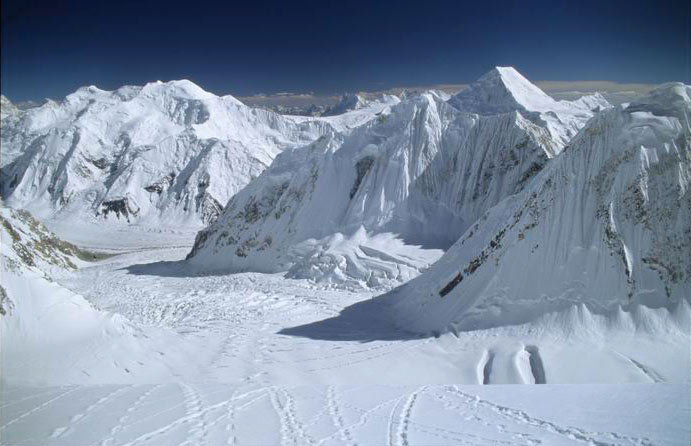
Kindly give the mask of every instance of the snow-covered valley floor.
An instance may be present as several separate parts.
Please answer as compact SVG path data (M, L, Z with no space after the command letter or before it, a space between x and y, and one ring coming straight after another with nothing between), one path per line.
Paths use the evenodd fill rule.
M125 343L118 332L102 332L99 339L64 341L59 352L26 352L2 368L4 375L0 413L0 443L8 445L64 445L205 444L308 445L349 444L372 445L489 444L592 444L603 445L690 444L689 363L688 304L671 311L636 308L606 316L592 315L583 306L524 325L422 338L399 331L362 312L340 314L344 308L371 298L375 293L326 289L301 280L286 280L280 275L248 274L193 276L180 261L190 249L193 233L164 234L122 233L110 247L93 241L98 232L78 231L67 237L86 247L119 253L90 266L57 276L58 283L83 296L96 307L126 317L133 336Z

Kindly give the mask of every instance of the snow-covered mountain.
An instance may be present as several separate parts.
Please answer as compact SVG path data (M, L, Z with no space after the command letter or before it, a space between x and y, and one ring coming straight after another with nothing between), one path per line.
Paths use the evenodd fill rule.
M348 93L343 95L337 103L325 110L322 114L322 116L337 116L352 111L368 108L377 103L385 103L389 104L398 102L398 98L393 95L383 94L367 96L363 94Z
M667 83L636 102L604 111L591 120L559 157L555 158L520 194L503 201L483 215L430 270L380 300L403 328L422 332L478 328L524 322L547 312L561 310L576 303L585 304L595 313L638 303L653 307L668 306L691 297L691 130L691 86Z
M334 133L302 148L287 150L277 157L272 166L231 200L221 218L213 225L200 233L190 257L190 263L202 269L272 271L289 271L289 276L341 282L353 280L370 286L408 280L436 259L441 251L414 247L447 248L488 209L506 197L523 189L548 160L560 152L564 142L552 134L551 125L517 103L507 105L490 114L491 102L482 107L481 97L493 102L499 89L528 103L548 103L546 95L511 69L497 68L469 88L477 98L472 104L461 103L462 93L448 101L434 92L413 95L347 134ZM589 98L570 103L551 101L552 105L584 121L594 113L583 105L595 101L603 107L608 104L600 98ZM520 82L506 82L506 73L513 74Z
M230 96L219 97L205 91L189 81L153 82L142 87L127 86L111 92L92 87L81 88L58 103L50 101L39 107L8 115L2 119L2 196L10 206L28 208L42 217L69 217L80 221L105 219L156 224L198 224L213 220L230 197L270 164L277 153L288 147L301 146L330 131L332 125L324 120L296 120L268 111L246 106Z
M451 98L449 102L459 109L483 115L493 115L517 111L525 118L547 129L559 146L563 147L590 118L596 112L611 106L600 93L585 96L573 101L558 101L549 96L511 67L497 67L484 75L474 83Z
M573 101L557 101L535 86L512 67L496 67L449 100L452 105L466 111L483 115L492 115L517 111L525 118L548 130L559 146L563 147L593 115L593 113L611 106L601 94L597 93L579 98Z

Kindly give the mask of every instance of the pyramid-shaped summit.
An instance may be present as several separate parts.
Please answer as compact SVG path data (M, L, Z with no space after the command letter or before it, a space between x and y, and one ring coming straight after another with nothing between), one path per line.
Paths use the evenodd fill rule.
M451 104L462 110L483 115L487 115L517 111L530 111L540 112L554 109L557 102L528 80L512 67L495 67L465 89L450 99Z
M516 112L540 127L546 128L560 147L565 145L596 111L612 106L599 94L585 96L575 101L555 100L533 84L512 67L496 67L449 100L449 104L462 111L486 116Z

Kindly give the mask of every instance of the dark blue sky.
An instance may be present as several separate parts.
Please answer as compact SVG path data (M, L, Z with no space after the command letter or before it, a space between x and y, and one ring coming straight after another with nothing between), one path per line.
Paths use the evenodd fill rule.
M531 80L609 80L621 82L657 83L674 80L690 82L691 1L521 1L430 1L364 2L352 0L267 2L246 0L242 2L166 1L62 1L2 0L1 55L2 92L14 101L47 97L60 98L84 84L112 90L123 84L142 84L149 81L187 78L214 93L244 95L282 91L328 93L406 86L470 82L495 65L513 65Z

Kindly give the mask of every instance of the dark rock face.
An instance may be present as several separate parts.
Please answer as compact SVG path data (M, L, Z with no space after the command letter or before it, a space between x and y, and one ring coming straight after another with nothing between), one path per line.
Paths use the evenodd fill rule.
M139 213L139 208L128 200L128 198L121 198L121 199L106 201L102 202L96 215L101 215L106 218L110 213L114 213L117 218L124 217L129 223L130 219L129 216L135 216Z
M350 198L352 199L355 195L362 181L371 168L374 162L374 157L368 156L363 158L356 163L356 178L350 192Z

